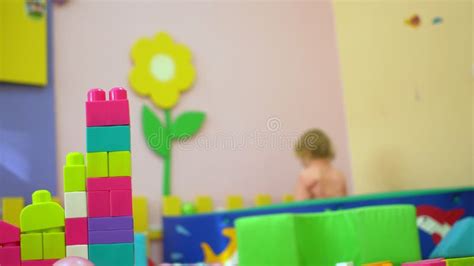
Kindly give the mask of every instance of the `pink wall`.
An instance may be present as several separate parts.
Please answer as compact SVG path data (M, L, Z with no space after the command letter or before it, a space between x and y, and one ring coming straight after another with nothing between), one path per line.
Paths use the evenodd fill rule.
M199 194L210 194L217 200L217 205L223 206L225 195L231 194L243 194L249 203L255 194L266 192L279 199L282 194L292 192L300 166L292 151L291 142L306 129L317 126L325 129L334 140L338 153L336 164L347 176L351 175L340 77L338 73L337 54L331 5L329 1L289 3L213 3L122 1L115 2L75 0L54 9L54 47L56 71L55 75L59 170L60 174L66 153L72 151L85 151L84 102L87 88L96 87L128 86L127 76L131 67L129 52L134 41L143 36L151 36L162 30L168 31L177 41L187 44L193 52L198 78L194 88L183 96L174 114L193 109L206 111L208 115L206 125L197 137L187 143L174 146L173 187L176 194L188 200ZM150 101L130 93L133 141L133 182L135 194L148 196L153 204L152 222L159 221L162 163L146 146L141 132L140 111L143 104L151 105ZM267 121L272 118L279 121L281 127L273 132L268 130ZM241 147L231 149L229 142L231 138ZM255 144L256 137L260 139L260 144Z

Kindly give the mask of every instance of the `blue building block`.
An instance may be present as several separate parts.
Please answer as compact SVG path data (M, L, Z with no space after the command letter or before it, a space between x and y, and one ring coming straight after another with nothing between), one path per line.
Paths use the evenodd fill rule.
M147 266L147 253L146 246L147 248L145 234L141 233L135 233L134 237L135 249L135 266Z
M100 152L123 151L130 151L130 126L105 126L103 127L87 127L87 152Z
M89 260L93 262L95 266L112 266L110 265L119 266L134 266L134 245L131 243L122 243L118 244L95 244L89 245Z

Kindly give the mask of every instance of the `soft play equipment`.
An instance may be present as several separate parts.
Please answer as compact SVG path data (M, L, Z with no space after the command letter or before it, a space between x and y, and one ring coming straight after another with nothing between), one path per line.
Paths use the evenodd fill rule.
M231 260L237 251L234 227L234 221L239 218L250 216L283 213L310 213L379 205L402 204L411 204L417 207L417 224L422 258L428 258L435 247L444 236L446 228L450 228L461 218L474 215L474 187L466 187L468 188L427 190L386 193L367 195L353 196L342 198L315 200L301 202L271 205L263 207L185 216L173 216L170 212L163 218L164 240L164 258L166 262L190 263L219 261L223 262ZM377 234L378 230L372 233Z
M334 265L342 261L351 261L356 265L384 260L388 260L397 265L407 261L419 260L421 256L416 223L416 208L412 205L389 205L383 206L356 208L350 210L330 211L314 214L281 214L257 216L238 219L236 224L239 264L244 265L264 265L269 266L276 265Z
M474 217L466 217L456 223L443 239L437 246L432 253L430 257L432 258L447 257L459 257L470 256L474 255Z

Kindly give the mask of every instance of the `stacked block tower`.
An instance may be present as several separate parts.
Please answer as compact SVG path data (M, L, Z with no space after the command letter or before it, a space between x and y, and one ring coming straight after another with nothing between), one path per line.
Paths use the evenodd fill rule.
M134 265L134 236L132 210L131 168L129 103L126 90L122 88L114 88L109 91L109 100L106 99L106 91L99 89L93 89L88 92L88 98L86 104L87 165L84 164L84 156L79 153L72 153L68 154L64 168L64 178L66 223L66 250L67 256L77 256L88 258L97 266L120 265Z

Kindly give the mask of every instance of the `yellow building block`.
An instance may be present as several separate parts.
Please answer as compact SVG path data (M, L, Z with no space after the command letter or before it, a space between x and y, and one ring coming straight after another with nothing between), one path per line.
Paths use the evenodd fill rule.
M153 229L149 231L148 239L149 238L151 240L162 240L163 236L163 234L162 230L157 230L159 229L153 230Z
M254 201L256 207L271 205L272 201L271 196L267 194L260 194L255 197L255 203Z
M32 195L32 204L27 206L21 211L20 218L20 228L22 233L27 232L47 230L64 227L64 223L65 217L64 210L59 204L52 201L50 192L46 190L37 190Z
M66 253L65 246L65 236L64 232L46 232L48 233L43 233L43 258L46 259L57 259L64 258Z
M175 196L164 196L163 201L163 216L180 216L181 214L181 201L179 197Z
M21 197L6 197L2 199L3 220L8 223L14 225L18 227L20 226L20 213L24 206L24 199Z
M86 191L86 169L84 161L84 157L83 154L76 152L72 152L67 154L66 159L66 163L63 168L64 188L64 192L71 192Z
M21 241L20 245L21 251L21 259L24 260L39 260L43 259L43 241L42 234L40 233L29 233L25 234L21 234Z
M381 262L377 262L373 263L363 264L363 266L393 266L393 264L389 261L385 261Z
M108 172L110 177L123 176L132 176L131 171L132 173L131 166L131 155L130 151L117 151L113 152L109 152L108 155L108 168L109 168Z
M237 195L231 195L227 197L226 202L226 209L228 210L232 210L244 208L244 202L242 197Z
M282 199L283 202L285 203L289 203L294 202L294 196L291 194L285 194Z
M86 156L87 161L86 172L86 176L87 178L96 177L105 178L103 177L108 177L108 156L107 152L93 152L91 153L87 153Z
M137 197L133 197L133 211L134 231L140 233L145 233L147 232L149 228L148 217L148 201L146 197L138 196Z
M197 213L208 213L213 211L213 201L211 197L209 196L197 196L195 202L196 202L195 204Z

